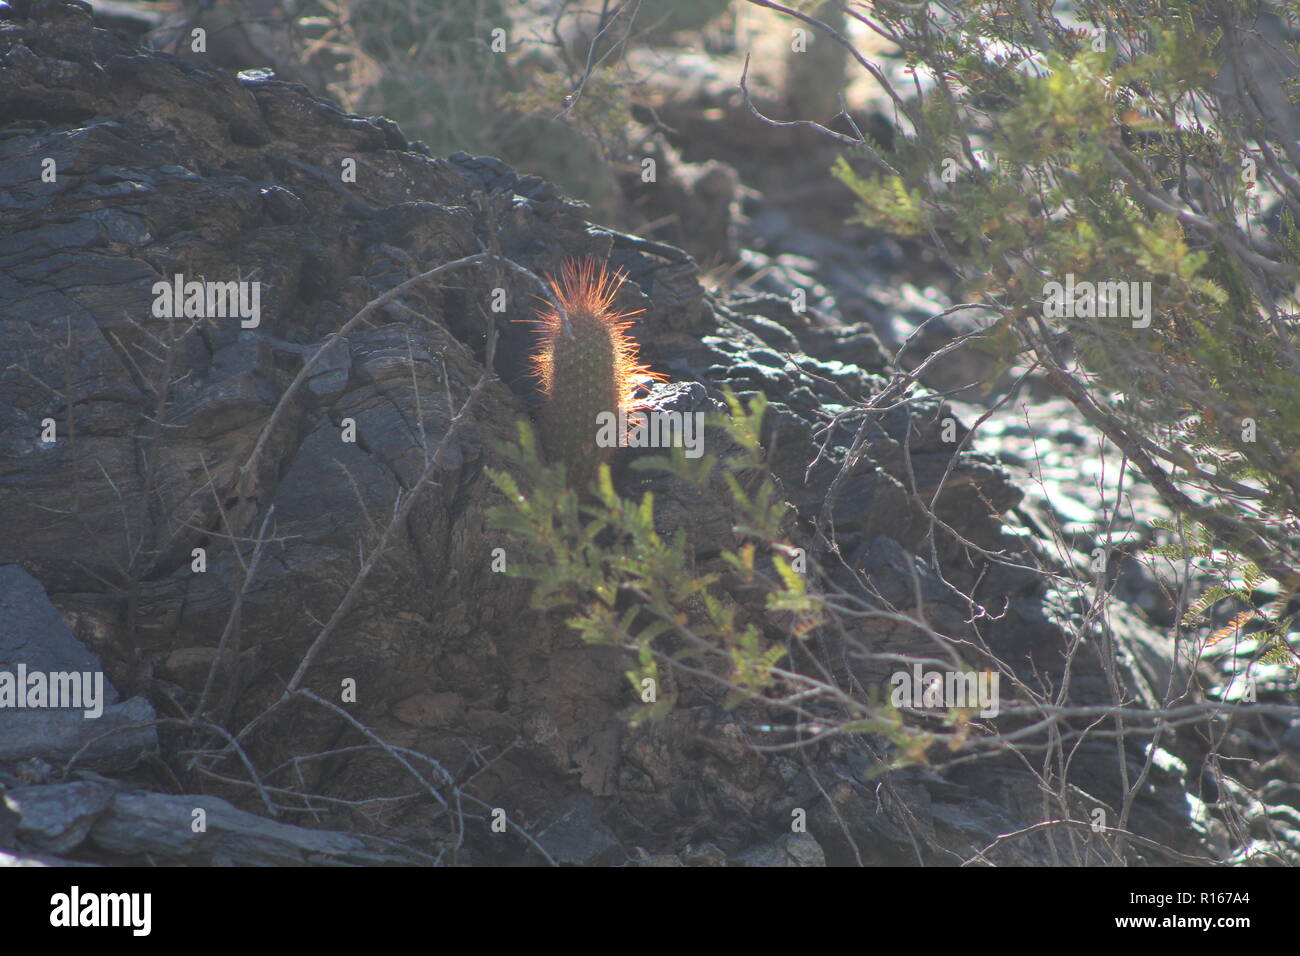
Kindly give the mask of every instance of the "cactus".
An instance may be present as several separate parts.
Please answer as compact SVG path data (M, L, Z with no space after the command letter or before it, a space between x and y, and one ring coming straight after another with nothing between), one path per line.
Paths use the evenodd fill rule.
M614 312L613 299L625 276L590 259L566 261L558 278L546 276L553 292L568 318L568 327L553 305L539 314L540 340L531 364L545 401L539 417L542 444L550 463L564 463L571 487L586 489L596 474L599 463L610 460L613 449L597 447L597 417L602 411L618 414L641 406L635 394L641 380L661 378L638 362L636 344L627 333L637 312Z

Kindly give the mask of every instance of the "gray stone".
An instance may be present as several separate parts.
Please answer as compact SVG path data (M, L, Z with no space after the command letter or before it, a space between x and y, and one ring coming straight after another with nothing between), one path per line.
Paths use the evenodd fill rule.
M111 806L115 793L112 787L99 782L79 781L74 783L18 788L7 792L6 799L21 816L17 831L19 838L36 850L58 854L72 851L83 842L95 821Z
M66 761L86 747L76 765L98 770L123 769L135 763L142 752L157 749L157 733L153 726L132 727L138 724L147 724L155 719L155 713L148 701L141 697L137 697L105 708L100 718L87 719L80 710L58 709L30 710L0 710L0 763L19 760L38 755L49 760Z
M587 793L579 793L567 801L555 817L533 836L557 863L573 865L607 865L623 855L622 847L604 823L592 798Z
M129 857L144 856L172 863L225 866L308 865L413 865L421 860L418 855L382 846L366 837L325 830L311 830L281 823L237 809L225 800L202 794L174 795L141 792L119 794L108 812L99 818L91 832L91 842L101 851ZM204 830L195 832L196 809L204 810Z
M52 867L77 867L92 866L92 864L62 860L56 857L28 853L18 854L0 851L0 868L29 868Z
M788 833L770 842L747 849L736 856L734 862L738 865L748 867L826 867L825 855L820 845L810 833Z
M75 636L49 599L40 583L17 564L0 566L0 670L12 671L20 661L31 671L58 672L96 672L102 670L100 662ZM105 704L116 703L121 695L105 676L104 681ZM0 749L5 735L0 729Z

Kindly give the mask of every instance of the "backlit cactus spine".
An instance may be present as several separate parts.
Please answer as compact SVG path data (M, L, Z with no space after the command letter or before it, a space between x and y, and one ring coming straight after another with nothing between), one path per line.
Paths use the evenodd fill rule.
M640 379L659 377L639 362L635 343L627 334L638 311L618 313L612 303L625 275L591 259L565 261L558 277L547 277L555 297L568 316L568 329L558 311L552 305L538 315L539 341L531 366L545 400L540 415L541 442L550 463L564 463L572 488L585 489L595 477L599 463L610 460L612 449L597 446L598 416L606 411L617 416L637 408L636 390Z

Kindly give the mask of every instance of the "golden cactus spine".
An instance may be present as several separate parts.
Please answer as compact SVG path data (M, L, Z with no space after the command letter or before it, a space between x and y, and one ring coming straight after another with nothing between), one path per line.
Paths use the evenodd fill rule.
M565 261L558 277L547 276L551 289L568 318L568 329L559 312L551 305L538 315L539 339L531 369L539 384L544 400L539 420L542 444L549 461L565 465L571 486L584 490L595 477L599 463L610 460L612 449L597 446L598 416L602 413L622 414L640 406L635 394L641 379L660 377L639 363L636 345L627 333L639 311L616 313L612 304L625 275L591 259Z

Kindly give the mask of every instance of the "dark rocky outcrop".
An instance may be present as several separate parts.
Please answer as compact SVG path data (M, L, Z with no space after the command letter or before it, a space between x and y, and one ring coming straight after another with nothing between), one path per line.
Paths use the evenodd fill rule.
M0 603L52 653L94 654L124 694L140 739L121 737L105 765L66 765L66 751L1 728L0 776L18 825L0 828L0 849L42 859L124 862L149 853L180 862L535 862L790 865L959 862L1042 818L1042 793L1016 761L992 758L942 772L917 767L868 783L880 752L849 738L781 757L755 751L746 719L703 691L687 692L666 718L631 730L618 716L628 703L621 659L528 609L526 585L490 570L495 539L484 513L499 497L483 473L535 400L524 372L534 288L518 273L480 262L413 287L343 338L329 338L369 301L420 272L489 249L536 273L588 253L627 269L626 305L646 310L636 329L646 359L672 379L655 401L684 411L715 406L721 386L769 396L771 463L808 539L857 427L837 426L821 464L804 476L833 410L872 399L892 375L873 330L797 314L776 295L719 301L705 295L685 253L596 227L549 185L487 158L430 156L388 120L356 116L266 72L231 75L144 49L96 25L84 3L10 3L0 20L0 566ZM1059 668L1074 599L1031 574L975 561L956 538L939 536L942 579L913 557L931 528L922 507L946 479L937 514L968 541L992 551L1015 544L1001 518L1022 496L989 456L964 452L952 468L942 403L933 398L880 413L868 428L866 448L828 517L852 589L864 571L874 590L907 607L917 568L931 621L946 635L981 635L1027 675ZM428 470L431 476L344 619L314 659L302 686L331 701L353 680L358 698L342 713L301 700L281 707L240 740L242 756L197 762L185 749L220 743L183 724L201 698L209 721L238 730L273 704L348 589L399 499ZM174 277L262 283L260 324L155 317L152 285ZM1184 854L1209 853L1187 807L1188 782L1169 761L1138 798L1129 827ZM1077 755L1076 811L1122 803L1114 746ZM722 516L645 478L661 496L661 521L690 530L701 555ZM1139 699L1173 656L1148 632L1119 670L1126 692ZM480 381L492 289L506 288L494 373L459 425L452 417ZM1111 693L1095 652L1076 661L1072 702L1109 703ZM1048 840L1036 834L987 852L992 862L1052 863ZM898 653L917 649L901 627L867 621L858 637ZM327 351L281 413L252 467L245 466L297 373L322 346ZM189 812L207 801L211 839L189 841ZM498 806L526 835L495 836L485 816ZM959 590L1006 614L978 625ZM269 803L311 808L283 822L261 820ZM789 833L792 809L808 808L809 835ZM441 801L459 792L469 825ZM40 757L46 769L26 775L18 759ZM344 420L356 422L357 442L339 440ZM1165 862L1141 844L1128 847L1135 858ZM244 577L263 532L255 577ZM251 763L270 792L248 782Z

